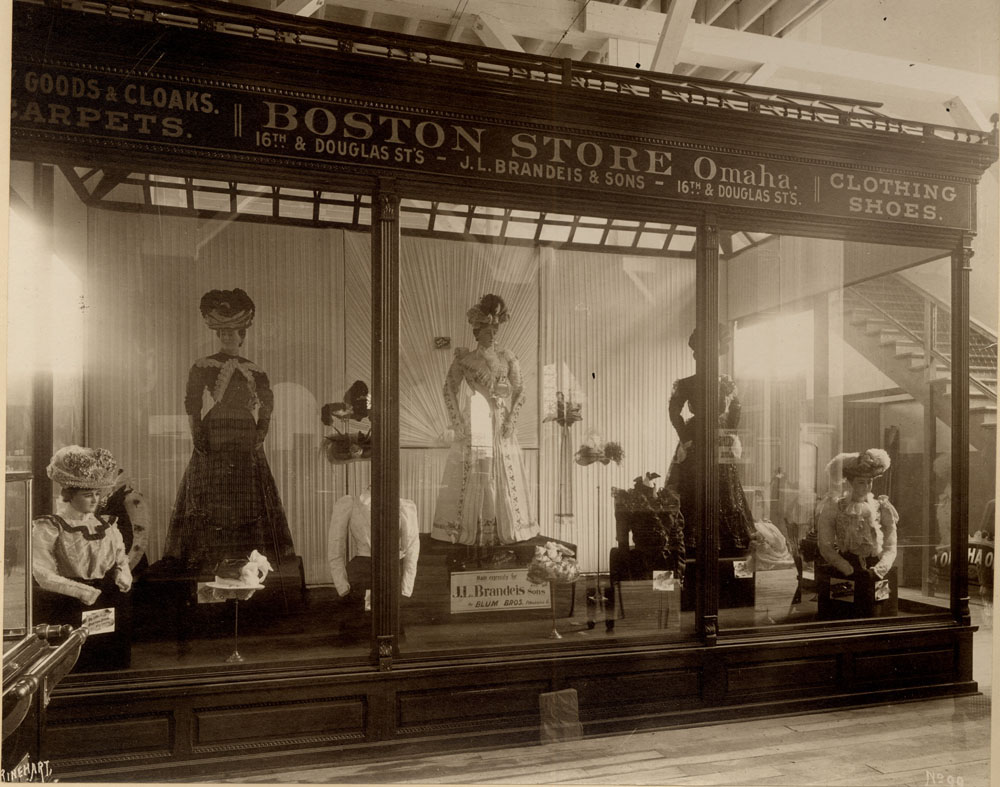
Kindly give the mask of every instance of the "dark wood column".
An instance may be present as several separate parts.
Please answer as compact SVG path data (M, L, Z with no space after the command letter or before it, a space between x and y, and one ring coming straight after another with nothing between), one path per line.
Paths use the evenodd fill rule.
M32 495L31 506L31 517L52 513L53 485L47 474L47 467L53 452L53 415L54 411L53 376L50 359L40 351L36 355L37 366L32 379L31 406L32 429L31 438ZM54 170L51 165L36 163L33 168L33 190L34 214L43 238L43 252L48 259L37 261L39 265L46 268L50 265L54 241Z
M968 589L968 527L969 445L969 374L970 308L971 236L966 234L952 253L951 296L952 324L951 348L952 362L951 388L952 392L951 409L952 464L951 469L952 494L951 499L952 552L951 571L951 608L956 621L966 624L971 623Z
M399 595L399 443L398 369L399 327L398 313L399 221L399 197L395 180L379 178L373 195L372 234L372 413L373 435L372 480L372 549L374 654L381 670L391 669L393 656L398 655Z
M718 226L713 217L707 216L698 228L697 243L696 306L697 339L694 349L696 361L696 383L695 398L697 406L694 461L699 482L696 486L695 512L698 517L700 536L697 553L698 566L696 611L697 631L707 644L715 644L718 631L719 578L718 561L718 472L716 464L715 447L717 438L719 357L718 312L719 277Z

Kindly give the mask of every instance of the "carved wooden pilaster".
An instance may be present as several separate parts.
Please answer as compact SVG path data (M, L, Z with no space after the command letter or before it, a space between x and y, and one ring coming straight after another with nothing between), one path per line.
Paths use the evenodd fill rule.
M956 621L966 624L971 622L968 591L968 561L966 557L968 546L968 489L970 473L969 462L969 406L970 280L972 251L970 235L965 235L952 253L951 298L952 322L951 352L952 358L951 384L952 388L951 412L952 458L951 476L952 490L951 500L952 546L951 577L951 608Z
M399 196L394 179L379 179L374 193L371 234L372 252L372 443L372 510L373 626L374 630L373 657L383 670L390 669L393 656L398 652L396 637L399 625L399 480L398 465L399 447L398 366L399 324L397 304L399 296Z
M700 535L697 552L698 569L696 610L697 630L707 644L714 644L717 636L719 592L718 585L718 474L715 451L718 416L718 345L718 296L719 288L718 227L711 217L707 217L699 227L697 239L696 320L699 335L694 348L696 359L696 379L695 394L697 409L694 459L697 477L695 508Z
M54 450L53 433L54 402L52 366L46 360L33 373L31 400L32 434L32 488L31 513L32 517L52 512L53 485L47 473L47 466ZM51 165L35 163L33 174L33 199L36 221L44 239L44 253L51 254L54 241L54 170Z

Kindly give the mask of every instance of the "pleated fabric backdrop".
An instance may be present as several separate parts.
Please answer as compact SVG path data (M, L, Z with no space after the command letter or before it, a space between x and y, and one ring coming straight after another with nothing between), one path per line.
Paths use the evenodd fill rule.
M342 232L240 223L196 222L171 217L91 211L89 221L89 262L86 321L89 377L86 399L87 441L111 449L146 497L153 517L148 551L151 561L161 556L175 494L192 449L183 402L188 370L195 360L217 351L217 337L203 322L198 307L202 294L210 289L244 288L256 303L256 316L241 352L267 372L276 400L265 449L286 510L296 551L304 558L307 578L312 582L326 580L326 525L332 505L343 491L345 468L333 468L319 455L323 432L319 411L324 402L340 400L346 390L343 237Z
M152 513L149 553L152 561L161 556L174 497L192 449L182 398L190 364L217 349L216 338L201 320L197 303L207 289L242 287L254 298L258 312L242 352L269 374L276 406L265 448L286 509L297 553L302 555L309 584L330 582L326 558L327 526L332 506L341 495L367 487L371 472L366 462L332 467L322 455L321 405L340 400L354 379L371 382L369 236L362 233L90 211L85 323L89 377L86 393L87 442L111 449L145 494ZM578 544L584 570L606 569L614 532L611 486L629 486L634 477L650 470L665 476L677 440L666 416L671 383L695 368L685 340L694 324L694 262L686 259L656 259L535 247L404 237L401 243L400 316L400 426L402 495L416 501L422 531L429 532L448 445L442 386L455 348L475 346L465 313L487 291L505 298L511 315L497 341L519 357L527 396L517 427L542 533ZM583 420L569 429L572 451L591 433L624 446L623 464L571 466L575 516L556 519L559 458L558 425L540 419L552 407L553 390L573 391L583 399ZM434 341L443 336L450 340L445 349Z

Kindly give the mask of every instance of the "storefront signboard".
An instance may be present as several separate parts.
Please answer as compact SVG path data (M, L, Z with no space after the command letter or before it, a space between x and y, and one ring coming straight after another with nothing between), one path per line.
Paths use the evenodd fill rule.
M228 154L237 160L249 156L278 164L327 164L382 171L422 173L505 183L639 195L689 202L955 228L973 227L972 183L897 172L726 152L686 142L654 138L613 139L586 132L477 117L469 112L420 111L399 105L296 91L295 96L198 84L170 77L143 78L84 67L52 67L15 63L13 74L11 119L13 140L39 138L117 149L188 150L193 154Z
M513 569L470 571L453 572L450 576L451 589L450 610L452 614L482 612L521 611L527 609L548 609L552 606L549 583L535 584L527 579L527 568Z

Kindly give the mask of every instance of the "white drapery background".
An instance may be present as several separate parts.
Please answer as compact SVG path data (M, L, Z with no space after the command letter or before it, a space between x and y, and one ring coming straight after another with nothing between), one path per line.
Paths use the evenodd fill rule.
M93 211L89 213L85 324L88 378L85 399L86 442L111 449L142 490L152 510L149 556L155 561L162 553L174 497L192 449L182 402L188 369L196 359L217 350L215 335L202 322L197 303L207 289L243 287L256 302L257 314L242 353L267 371L275 394L275 410L265 448L284 504L297 553L303 557L308 584L328 583L331 579L326 561L327 526L333 503L346 492L365 488L371 473L366 462L332 467L322 455L321 405L340 400L354 379L371 382L370 241L365 233ZM585 570L606 569L614 531L611 489L649 470L665 476L676 441L666 415L672 380L694 372L686 340L694 322L694 261L404 236L401 243L400 300L400 466L402 495L417 502L421 530L428 533L447 451L447 420L441 390L455 347L475 345L464 313L487 291L505 298L511 315L497 342L519 356L527 397L517 428L542 534L577 543ZM570 428L573 451L592 432L625 448L623 464L571 466L575 517L555 521L559 449L556 424L543 422L546 375L558 390L577 390L583 398L583 420ZM441 336L451 339L446 349L434 344Z

